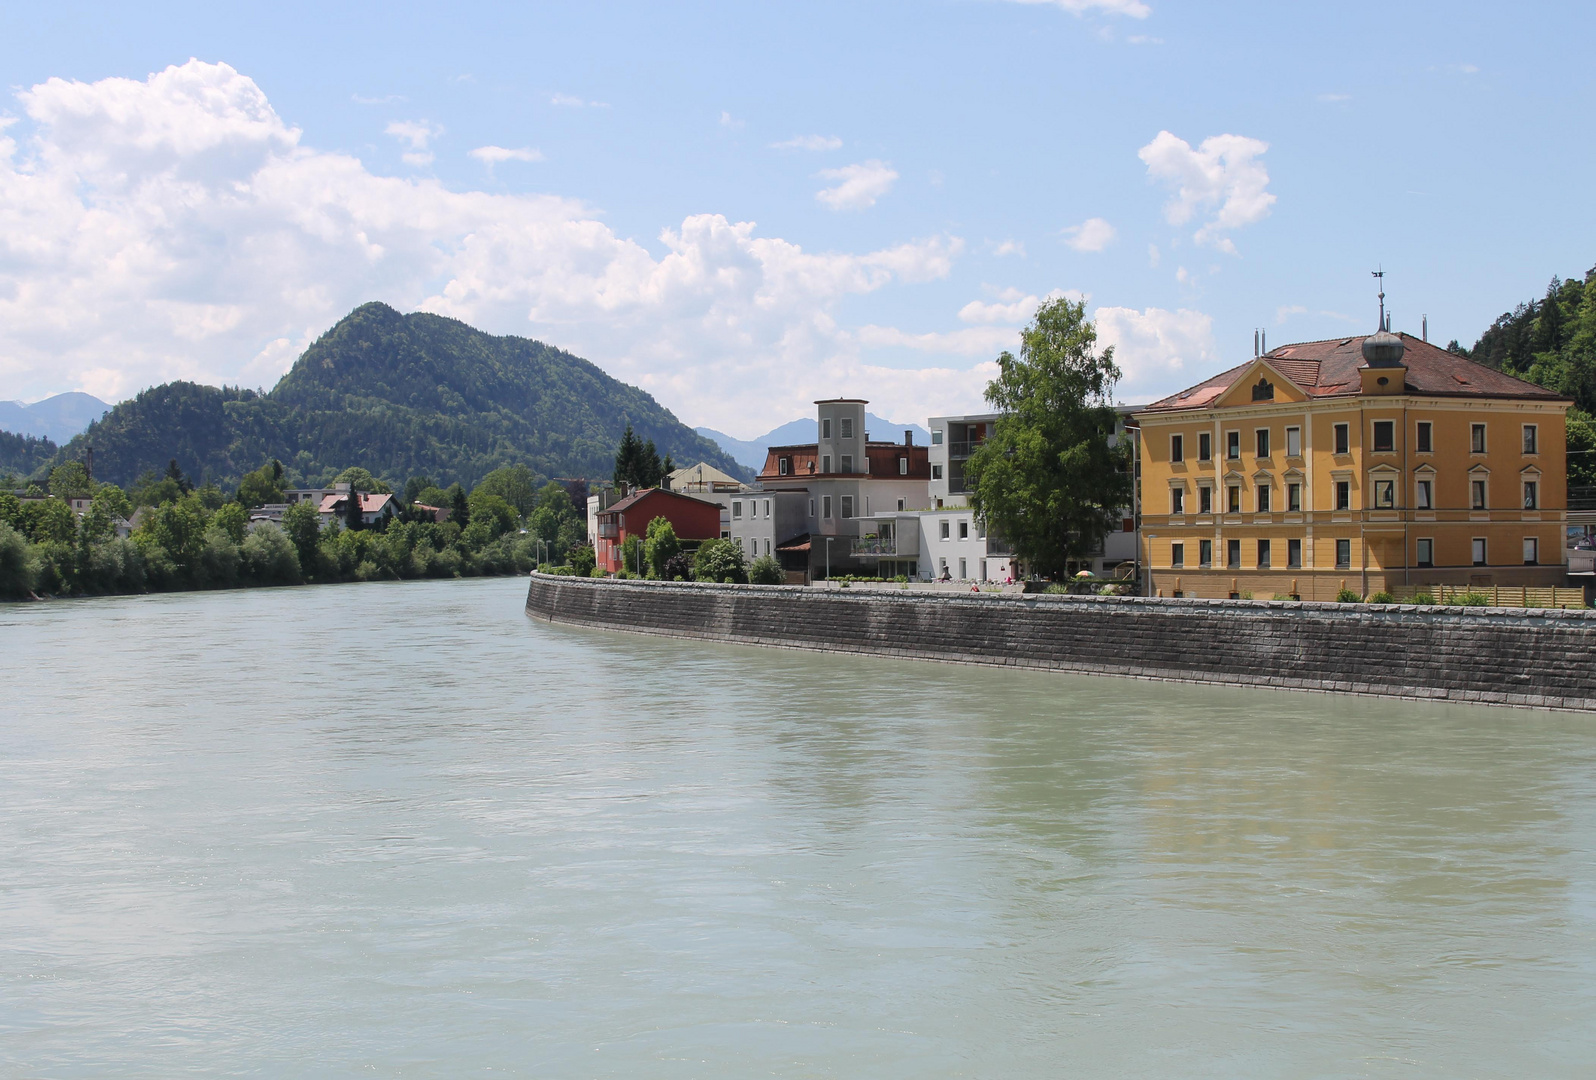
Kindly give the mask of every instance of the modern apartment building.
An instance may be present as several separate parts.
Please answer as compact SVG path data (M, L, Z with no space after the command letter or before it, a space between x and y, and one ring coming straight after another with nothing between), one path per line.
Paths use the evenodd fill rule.
M1283 346L1141 410L1142 555L1155 593L1167 596L1271 596L1331 599L1344 587L1360 594L1434 584L1555 585L1564 581L1566 504L1565 412L1571 403L1553 392L1454 355L1410 335L1381 333Z

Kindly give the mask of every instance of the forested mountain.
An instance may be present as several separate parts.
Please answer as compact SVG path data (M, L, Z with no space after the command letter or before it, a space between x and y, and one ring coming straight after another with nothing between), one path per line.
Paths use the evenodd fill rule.
M56 456L58 448L50 439L0 430L0 474L14 473L20 476L27 476Z
M62 443L86 429L92 421L104 415L111 405L84 392L66 392L28 405L18 401L0 401L0 429L23 435L31 435Z
M294 482L319 483L353 464L398 483L417 475L468 485L499 466L523 463L545 477L608 477L626 425L679 462L705 460L735 475L744 471L712 441L699 436L643 391L620 382L585 360L534 340L486 334L454 319L423 313L403 315L384 304L371 303L354 310L312 345L269 393L176 382L155 387L116 407L60 451L60 460L80 459L87 445L95 447L95 478L125 485L174 459L194 479L230 483L271 458L281 459Z

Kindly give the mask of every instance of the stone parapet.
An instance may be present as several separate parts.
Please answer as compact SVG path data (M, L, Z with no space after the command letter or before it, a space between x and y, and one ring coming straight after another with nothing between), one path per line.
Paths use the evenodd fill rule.
M580 578L532 574L526 612L549 621L624 631L745 644L1205 683L1460 701L1550 709L1596 711L1596 611L1125 597L904 592Z

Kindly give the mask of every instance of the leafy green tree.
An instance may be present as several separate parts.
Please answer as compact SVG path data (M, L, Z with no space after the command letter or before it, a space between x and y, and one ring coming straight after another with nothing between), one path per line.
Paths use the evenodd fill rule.
M12 597L27 597L38 583L39 569L37 558L23 536L9 524L0 522L0 595Z
M749 583L760 585L779 585L785 583L785 574L780 565L774 557L765 555L755 559L749 569Z
M741 546L728 539L710 539L700 545L694 561L694 578L700 581L746 583L748 579L744 553Z
M314 576L319 568L318 549L321 536L321 519L317 508L309 502L298 502L287 507L282 516L282 529L294 547L302 573L307 578Z
M176 484L181 494L185 495L194 490L194 486L180 468L175 458L169 460L165 476L169 480Z
M417 475L411 477L406 483L403 495L403 500L407 505L417 501L422 492L435 487L430 477L423 475Z
M209 482L192 492L199 501L201 506L208 512L213 512L219 509L228 501L216 484Z
M576 576L585 577L590 577L596 564L595 552L591 546L584 544L570 550L568 557L568 562Z
M344 521L345 527L348 531L357 532L365 528L360 490L352 486L344 503Z
M206 525L201 506L196 498L186 497L173 503L169 503L155 509L144 526L143 531L170 556L181 574L191 575L195 569L204 546Z
M70 461L57 466L51 470L48 483L50 493L59 498L81 498L93 496L94 485L83 462L77 461Z
M470 520L470 510L468 498L459 484L452 484L447 490L449 497L446 505L450 510L450 516L449 520L463 530L469 526Z
M995 532L1011 541L1029 568L1055 580L1066 575L1069 561L1087 558L1113 527L1132 497L1126 445L1109 446L1117 421L1111 395L1120 372L1113 362L1113 347L1096 351L1096 328L1085 316L1085 303L1061 298L1045 302L1021 336L1021 355L1000 354L998 377L988 385L985 397L1001 414L991 436L974 451L964 470L972 506Z
M158 474L153 471L146 471L135 483L129 496L136 507L154 507L175 501L183 496L184 490L177 480Z
M536 477L524 464L499 468L489 473L475 485L472 492L498 496L515 509L518 516L525 517L542 501L542 494L536 486ZM546 492L551 487L557 488L563 493L564 489L551 481L542 491Z
M14 529L23 529L22 503L15 496L8 491L0 491L0 524L4 524Z
M247 512L241 503L233 502L224 505L213 514L210 523L211 527L220 529L234 545L243 545L248 519Z
M334 484L350 484L352 490L358 490L370 494L392 494L392 489L383 482L377 479L365 468L354 466L345 469L336 476Z
M645 538L645 557L653 577L669 580L666 576L666 568L669 561L680 552L681 546L671 522L663 516L657 516L648 523Z
M53 543L71 545L77 540L77 520L69 505L61 499L52 499L22 504L22 515L26 533L31 541L37 544Z
M300 566L295 546L282 529L267 521L251 531L242 544L242 556L245 570L252 579L262 584L294 584L301 580Z
M132 517L134 509L128 497L120 488L110 484L101 484L95 489L92 506L103 510L106 516L114 521L117 517L126 520Z
M482 524L486 529L491 540L521 528L519 516L513 506L500 496L479 491L473 492L468 501L470 524Z
M621 564L623 569L632 574L641 574L643 569L644 545L643 540L636 534L629 534L623 541L621 547Z
M281 483L283 468L280 461L274 459L263 467L247 474L241 479L236 495L237 501L246 508L253 509L264 505L281 503L284 499Z

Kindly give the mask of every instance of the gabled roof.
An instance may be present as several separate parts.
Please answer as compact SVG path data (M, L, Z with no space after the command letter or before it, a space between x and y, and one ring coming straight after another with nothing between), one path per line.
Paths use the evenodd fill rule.
M739 485L740 481L724 472L705 462L701 462L696 465L679 468L668 475L673 488L684 484L701 482L708 483Z
M380 512L394 497L390 494L377 494L359 493L361 513L373 513ZM332 513L342 504L346 502L348 497L347 493L326 494L320 503L319 512L324 513Z
M1404 333L1400 335L1404 345L1405 393L1433 396L1507 398L1553 401L1566 400L1553 391L1480 364ZM1290 344L1274 349L1261 358L1314 399L1362 394L1362 344L1366 336ZM1251 359L1190 388L1145 406L1146 413L1200 408L1211 405L1253 367Z
M702 506L715 506L713 502L680 493L658 488L649 488L635 492L620 500L603 510L598 512L599 516L622 513L651 496L662 496L669 499L685 500Z

